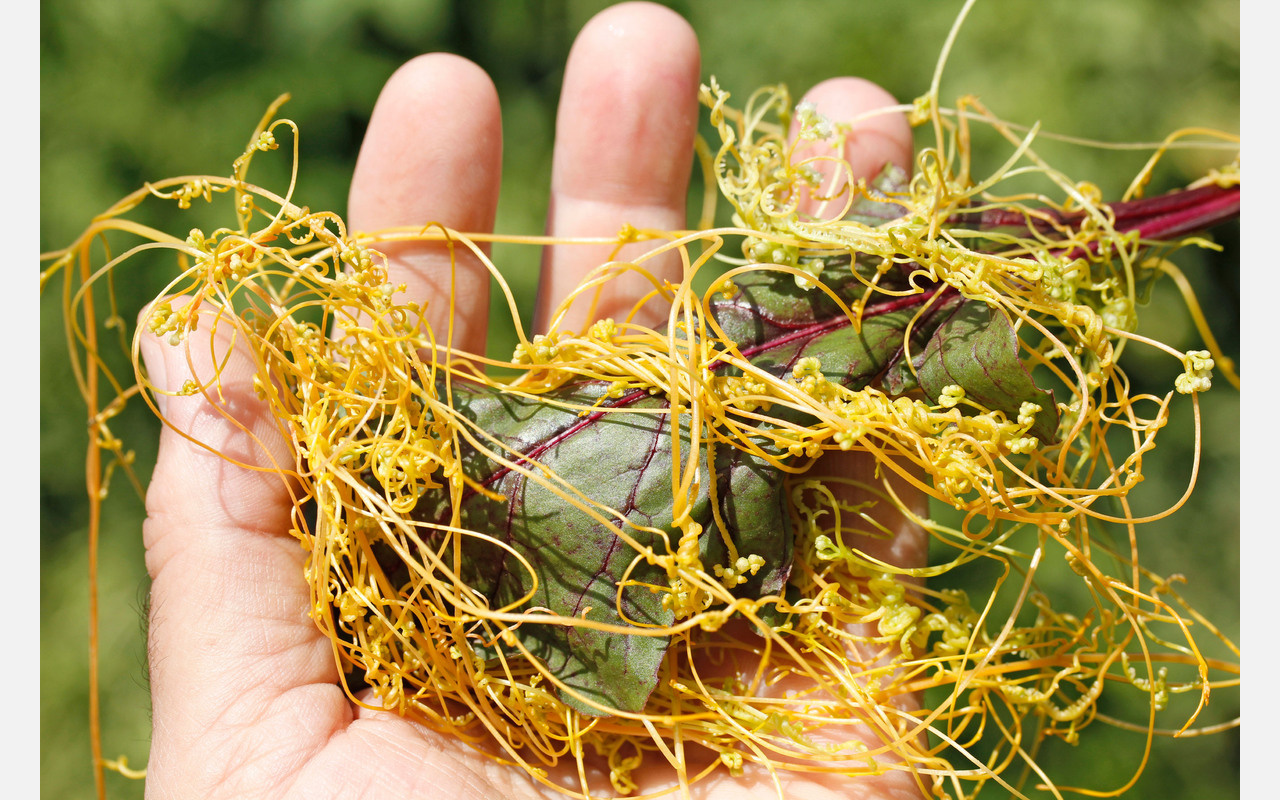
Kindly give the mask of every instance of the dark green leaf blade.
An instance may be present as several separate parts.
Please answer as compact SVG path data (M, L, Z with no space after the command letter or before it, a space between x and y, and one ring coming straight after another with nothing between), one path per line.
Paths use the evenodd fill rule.
M1037 387L1020 359L1018 339L1006 315L1001 311L977 301L967 300L956 305L946 319L939 324L930 338L917 371L921 388L932 402L938 402L946 385L958 385L964 389L967 397L992 410L1002 411L1008 419L1016 419L1023 402L1032 402L1042 407L1030 431L1043 444L1057 443L1058 411L1051 392Z
M641 586L620 587L621 580L666 587L666 571L647 563L611 527L563 499L547 485L501 465L468 448L463 461L469 476L506 497L501 503L474 491L463 498L462 524L500 540L515 553L473 537L463 541L464 579L499 607L533 595L521 610L540 609L555 615L643 628L668 627L674 614L661 603L662 594ZM679 534L673 527L671 420L666 402L642 392L602 402L613 407L583 415L550 402L455 385L454 405L490 436L512 450L538 462L582 492L590 502L617 510L623 517L612 522L640 544L660 555L675 549ZM514 630L522 645L572 690L607 708L639 712L654 689L670 642L667 636L616 633L529 619ZM767 565L737 591L738 596L780 594L790 573L792 539L780 484L765 463L734 448L722 447L716 451L717 500L739 555L758 554ZM715 527L710 492L703 488L694 499L690 517L704 527L699 552L708 570L729 555ZM601 400L608 384L586 381L560 390L553 399L588 406ZM568 693L561 693L567 703L590 715L602 712ZM690 453L686 415L681 428L682 453ZM447 505L435 504L431 513L437 518L447 515ZM701 474L708 475L706 449L699 454ZM665 531L665 538L637 526Z
M890 362L881 379L880 388L888 394L898 396L920 389L916 372L922 366L929 342L943 322L948 319L964 298L952 294L916 316L907 334L904 328L900 348Z
M864 313L860 328L855 331L852 321L833 299L820 289L799 287L791 274L765 270L740 276L733 296L711 300L710 313L724 333L753 365L779 377L785 377L802 357L818 357L827 379L858 390L873 382L901 350L904 332L926 298L909 296L903 302L873 306ZM822 280L847 305L855 301L865 287L853 274L848 262L832 264L823 271ZM725 367L724 374L734 374Z

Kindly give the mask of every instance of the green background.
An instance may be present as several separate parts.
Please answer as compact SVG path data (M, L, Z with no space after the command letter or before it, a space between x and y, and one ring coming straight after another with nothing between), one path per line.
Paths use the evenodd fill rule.
M283 91L294 95L283 113L301 125L302 163L296 202L341 211L360 140L380 86L397 66L417 53L445 49L469 57L490 72L503 100L504 176L497 225L501 232L540 232L545 214L554 114L565 57L578 29L608 3L564 0L289 0L177 2L173 0L48 0L41 4L41 250L64 246L99 212L146 180L181 174L225 174L267 104ZM941 88L944 103L969 92L1006 120L1043 123L1043 130L1109 141L1153 141L1182 126L1239 130L1239 4L1230 0L988 0L978 5L957 42ZM872 78L905 101L925 92L947 30L962 4L953 0L788 2L709 0L666 3L691 21L702 42L704 76L715 75L739 102L761 83L786 82L797 95L822 78L849 73ZM87 519L83 482L84 424L67 361L57 291L41 298L41 773L44 798L83 797L92 792L87 730ZM1158 573L1187 575L1186 597L1238 641L1239 554L1239 396L1222 379L1203 400L1205 444L1199 491L1182 512L1139 530L1145 562ZM149 735L143 622L147 588L140 541L141 502L121 480L107 504L101 565L104 754L145 764ZM1238 795L1238 733L1156 743L1151 765L1130 796L1148 799ZM1110 789L1122 784L1139 760L1141 737L1094 725L1076 748L1051 746L1043 759L1064 782ZM1225 247L1223 255L1179 254L1227 354L1238 357L1238 227L1227 226L1214 237ZM1162 508L1178 497L1187 479L1192 449L1189 402L1181 398L1134 502L1138 511ZM1070 176L1096 182L1109 197L1121 192L1146 156L1040 142L1039 151ZM1139 331L1185 350L1200 344L1174 294L1163 287ZM1133 347L1123 362L1138 386L1163 395L1180 369L1172 360ZM537 252L499 246L494 255L519 297L531 297ZM155 425L140 413L120 419L115 430L138 452L140 476L150 475ZM1156 175L1153 190L1182 185L1222 158L1190 153L1172 156ZM119 292L126 318L161 284L150 270L130 270ZM974 174L998 165L1009 151L984 137ZM1214 696L1213 721L1238 715L1238 693L1226 690ZM142 784L109 775L111 797L141 797ZM179 234L194 222L155 212L153 221ZM510 353L511 332L495 331L492 352ZM257 182L282 187L269 168L254 168ZM1171 713L1159 722L1176 728L1184 718ZM1107 711L1135 716L1132 705Z

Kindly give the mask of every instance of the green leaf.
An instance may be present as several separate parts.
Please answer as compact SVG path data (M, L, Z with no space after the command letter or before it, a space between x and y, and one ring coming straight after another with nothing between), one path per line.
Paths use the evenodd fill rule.
M759 271L743 276L733 297L711 302L712 315L728 337L737 343L740 351L754 366L784 378L802 357L817 357L827 378L855 389L869 385L902 347L902 331L916 312L915 307L866 315L860 330L854 330L851 322L829 296L819 290L798 288L790 275ZM824 271L823 279L847 298L858 284L846 266L834 266Z
M964 388L967 398L978 402L989 409L1002 411L1010 419L1016 419L1022 402L1032 402L1041 407L1030 432L1044 444L1057 442L1058 412L1051 392L1037 388L1020 359L1017 336L1004 312L975 301L966 301L953 305L930 337L917 370L920 386L932 402L937 402L945 386L958 385Z
M494 537L512 551L472 537L464 540L464 580L500 607L533 593L525 608L545 609L552 614L640 628L670 626L675 617L661 602L662 593L640 586L619 587L621 580L666 587L666 571L648 563L615 532L617 528L661 556L675 549L680 532L673 528L671 418L666 401L640 392L602 403L613 408L581 414L549 402L503 394L489 388L454 384L454 405L492 438L575 486L590 503L614 509L623 516L604 523L559 497L548 483L497 463L468 447L463 456L467 474L505 497L501 503L475 491L463 496L461 524ZM621 634L529 620L514 630L520 642L568 687L602 705L625 711L640 711L657 684L670 639L664 636ZM740 555L761 554L767 565L737 591L739 597L782 593L791 567L792 537L780 481L768 465L749 454L724 446L716 451L717 502ZM727 563L726 549L714 525L710 491L704 487L694 500L690 517L704 526L700 550L705 566ZM590 406L604 399L607 383L586 381L556 393L555 401ZM439 522L448 519L448 505L438 498L415 509L416 518ZM681 453L690 453L687 414L680 427ZM561 699L587 713L601 713L566 692ZM706 449L699 454L701 474L708 475ZM640 526L660 529L666 537L642 530Z
M908 333L904 333L899 342L902 346L895 355L882 377L881 388L890 395L904 395L919 388L917 373L923 364L927 346L937 332L941 323L948 319L958 306L966 301L956 294L942 299L917 316Z

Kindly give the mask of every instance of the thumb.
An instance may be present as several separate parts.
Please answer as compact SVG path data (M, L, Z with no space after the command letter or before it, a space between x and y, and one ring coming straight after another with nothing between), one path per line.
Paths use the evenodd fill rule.
M286 475L295 461L283 427L254 389L258 363L240 319L206 305L199 307L197 328L174 346L148 332L144 310L138 345L165 422L155 472L147 493L144 537L148 570L152 578L149 647L154 727L150 784L185 783L190 777L231 762L250 745L242 736L262 737L262 722L277 697L301 687L323 683L329 688L308 704L315 712L317 700L337 718L346 713L331 648L310 618L310 595L304 576L304 552L290 532L294 500ZM307 747L307 736L294 733L295 746ZM311 731L320 737L332 732L321 725Z
M294 466L286 431L257 392L254 379L259 369L240 320L207 304L197 307L198 318L195 328L178 341L167 341L145 330L155 303L142 312L138 345L158 409L165 424L161 436L161 447L147 502L149 514L199 522L202 526L221 525L268 528L267 521L284 514L278 521L288 525L287 515L292 503L281 473ZM175 298L164 305L191 302L186 298Z

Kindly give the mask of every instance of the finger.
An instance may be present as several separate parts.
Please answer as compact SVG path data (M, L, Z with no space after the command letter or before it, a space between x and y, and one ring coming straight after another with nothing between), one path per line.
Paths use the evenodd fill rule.
M897 111L880 115L873 112L897 105L896 100L878 85L860 78L840 77L822 82L809 91L801 101L815 105L817 112L833 122L854 122L842 152L833 152L830 142L803 142L796 147L796 158L817 158L836 156L848 163L848 172L838 169L833 161L815 161L815 166L825 177L823 195L834 196L848 179L873 178L888 162L909 171L912 163L912 137L905 114ZM868 556L905 568L924 566L927 547L927 535L903 511L896 508L887 500L880 500L873 511L877 521L891 536L868 535L859 537L858 545ZM832 453L822 457L812 470L813 474L848 478L867 485L896 490L906 509L922 517L928 512L926 498L903 479L886 470L878 477L874 459L865 453ZM802 200L801 211L822 215L824 202L817 198L807 197ZM846 495L859 494L858 500L873 499L867 493L845 488ZM833 213L845 204L841 196L834 203ZM797 134L799 125L793 125L792 136ZM881 477L888 481L888 486L881 486Z
M820 456L809 475L830 480L829 485L834 495L843 502L855 504L870 501L875 503L865 512L875 524L845 515L841 519L846 531L845 542L869 558L897 568L912 569L923 567L927 562L928 535L914 520L928 517L928 498L905 478L887 467L877 468L876 459L870 454L858 452L830 452ZM857 531L851 536L847 535L850 529ZM909 582L916 582L911 578L904 578Z
M911 570L927 564L928 534L914 519L928 517L928 497L886 465L880 465L872 454L856 452L830 452L817 459L809 475L825 480L836 499L852 505L874 501L863 519L842 515L843 541L869 558L896 569ZM859 78L846 77L827 80L809 91L802 102L813 103L817 112L833 122L856 122L846 138L843 152L834 153L823 141L797 145L797 158L837 156L849 164L848 172L838 170L833 162L814 162L825 179L820 194L834 199L828 202L811 196L802 199L800 211L824 218L838 215L848 199L840 193L849 180L874 178L888 162L910 171L912 163L912 139L909 125L903 113L874 114L877 110L897 105L896 100L879 86ZM865 782L862 787L874 796L920 797L918 784L909 771L891 771ZM852 732L873 748L891 740L891 724L869 724ZM921 707L918 693L891 698L893 705L907 714ZM879 661L883 657L874 646L854 646L863 659ZM853 626L853 633L871 638L879 635L875 623ZM910 584L917 581L908 576L901 579Z
M371 231L394 226L424 226L437 222L461 232L484 233L492 231L498 198L501 170L502 136L497 92L488 76L474 64L456 55L437 53L418 57L404 65L389 79L377 101L358 158L349 197L349 222L353 230ZM450 327L450 297L453 301L453 347L467 352L484 354L490 276L478 258L460 243L451 248L444 243L389 243L378 247L391 260L391 284L407 284L407 300L427 304L426 319L436 337L443 341Z
M836 155L848 163L849 171L837 170L832 162L815 162L815 166L825 177L821 194L836 198L833 203L825 203L811 196L801 199L801 211L820 216L829 208L828 217L836 214L843 206L846 198L839 194L850 177L870 179L875 177L887 163L892 163L911 173L913 151L911 131L905 114L900 112L876 113L898 104L896 100L881 87L862 78L842 77L824 81L810 90L801 101L814 104L818 113L833 122L853 122L842 153L834 153L828 142L802 142L796 146L796 160ZM794 138L798 131L798 122L793 122L791 134Z
M310 618L310 598L303 571L305 554L289 531L294 504L287 482L278 472L294 467L292 452L268 406L254 392L255 365L242 332L236 336L231 319L204 308L197 328L181 346L171 346L144 332L139 346L151 381L161 390L176 391L189 380L208 385L222 364L217 383L201 395L158 397L168 424L162 431L156 468L146 496L147 516L144 528L147 567L152 577L149 652L154 728L149 789L210 775L210 770L230 766L224 748L234 748L232 737L214 732L250 732L274 709L274 701L289 692L306 692L311 710L327 712L327 719L341 720L346 712L331 647ZM289 747L317 746L329 732L321 724L290 740ZM200 795L199 780L183 789Z
M626 3L599 13L582 29L569 56L558 113L548 230L555 237L614 237L625 223L640 229L679 230L686 226L685 199L693 155L700 63L696 37L687 22L670 10L648 3ZM612 246L550 246L543 261L536 319L540 331L550 323L550 313L582 280L587 273L610 258ZM581 331L592 319L623 316L652 286L639 275L625 274L603 286L593 314L589 311L591 296L575 303L560 328ZM644 263L660 279L679 281L682 269L678 256L670 255ZM617 258L632 259L653 247L653 242L626 246ZM636 320L645 326L664 322L667 314L656 307Z

